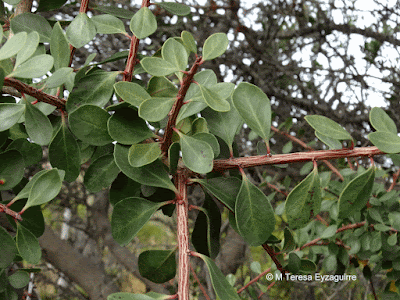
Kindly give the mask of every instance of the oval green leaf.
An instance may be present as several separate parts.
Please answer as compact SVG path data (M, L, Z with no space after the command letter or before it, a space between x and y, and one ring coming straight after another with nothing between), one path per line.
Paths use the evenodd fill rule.
M32 56L35 52L38 46L39 42L39 34L35 31L33 31L27 35L27 38L24 47L18 52L14 68L18 66L22 63L24 62Z
M204 174L212 171L213 167L213 162L214 154L212 149L210 145L205 142L189 136L183 134L179 132L181 149L182 153L182 158L184 163L188 168L194 172Z
M157 211L164 203L155 203L142 198L135 197L131 197L118 202L114 207L111 219L112 236L119 245L124 246L128 244L136 235L140 230L149 220L155 211Z
M11 77L28 78L30 79L33 78L38 78L44 75L49 71L50 71L53 66L54 60L52 56L46 54L42 54L33 57L16 68L12 73L7 76Z
M179 70L180 69L173 65L169 62L161 58L157 57L146 57L141 60L141 65L146 72L154 76L166 76L179 71Z
M352 138L351 136L344 128L334 121L324 116L316 115L309 115L305 117L305 119L309 124L310 126L320 133L333 139L342 140L351 140Z
M274 230L276 221L275 220L273 209L268 199L264 193L249 181L244 172L242 175L242 184L238 194L237 194L235 206L235 218L239 232L246 242L253 246L258 246L265 243Z
M154 300L154 298L152 297L147 296L143 294L135 294L124 292L117 292L119 293L114 293L108 296L107 299L108 300ZM166 298L161 298L164 299Z
M80 48L88 43L95 37L96 33L96 27L92 21L84 12L80 12L69 25L66 31L66 36L70 44L76 48Z
M184 44L184 45L188 51L195 53L197 53L197 47L196 42L193 36L190 32L186 31L182 31L181 36L182 40Z
M1 48L0 51L0 60L4 60L13 56L19 52L24 46L27 38L27 33L25 32L20 32L11 37Z
M270 101L266 94L262 90L256 86L250 83L242 82L237 87L234 92L232 97L234 106L242 117L247 125L262 138L266 142L268 142L269 138L271 123L271 112Z
M0 103L0 132L6 130L10 128L14 125L16 124L23 114L25 110L25 105L20 104L8 103Z
M67 82L69 76L73 73L73 69L69 67L61 67L63 68L58 68L52 75L52 76L47 79L45 83L45 88L50 88L48 89L55 88L56 88Z
M230 106L229 102L222 98L218 92L211 88L208 88L199 84L200 92L201 90L202 97L205 102L210 107L215 111L226 112L230 110Z
M50 44L50 52L54 59L54 66L56 70L64 67L68 67L70 58L70 51L69 44L67 40L59 22L54 24L51 35Z
M8 280L13 287L17 289L23 288L24 287L28 284L30 279L29 277L29 273L25 271L18 270L10 276L9 275Z
M375 130L380 131L391 132L389 133L397 134L397 128L395 123L382 108L378 107L375 107L371 109L369 117L371 124L375 129Z
M179 42L173 38L169 38L163 45L161 53L162 53L162 57L165 61L169 61L168 62L179 70L184 71L186 70L188 62L188 55L186 50L184 46Z
M355 212L359 211L364 208L368 201L371 195L372 189L374 183L375 173L375 168L371 167L366 171L358 176L348 183L340 195L338 204L339 212L338 216L342 219L352 216Z
M136 167L141 167L149 164L153 162L161 155L161 150L159 144L159 143L152 142L154 143L135 144L130 147L128 159L131 166Z
M157 27L157 23L156 19L154 15L148 7L143 7L137 12L136 12L130 21L130 29L135 35L138 39L143 39L147 37L156 31Z
M113 182L117 176L120 171L114 160L113 154L109 154L100 157L93 162L85 173L84 182L85 186L89 192L94 193L101 191L104 188L108 188Z
M114 84L114 88L119 97L120 97L125 101L135 106L138 106L144 101L151 98L151 97L143 87L138 84L130 82L121 81Z
M228 46L229 42L229 41L226 34L224 33L215 33L207 38L205 42L203 47L202 54L203 60L210 60L220 56L225 52Z
M109 191L109 199L111 204L114 205L120 201L126 198L133 197L139 197L141 193L141 184L137 182L134 181L121 172L113 182Z
M8 190L14 187L20 182L23 177L24 173L24 161L22 155L16 150L10 150L0 154L0 180L3 180L3 184L0 185L0 190Z
M180 3L170 2L160 2L155 4L163 8L169 12L176 15L180 16L184 16L189 14L190 12L190 7L189 7L186 5Z
M33 31L39 32L40 39L40 43L49 43L52 29L48 21L42 16L38 14L28 13L24 13L17 15L11 19L11 28L12 32L16 33L23 32L29 33Z
M104 34L126 33L124 23L116 17L109 14L104 14L100 15L97 15L92 17L91 19L95 26L97 31L97 33Z
M43 151L41 147L37 144L29 142L28 140L23 138L18 138L20 139L16 139L12 142L8 146L6 150L10 150L14 149L18 151L23 157L25 164L26 167L31 165L34 164L39 163L43 156Z
M53 131L53 127L50 121L47 116L46 116L37 108L28 101L25 101L26 105L25 116L25 124L26 130L31 140L36 143L42 146L48 145L52 138Z
M41 257L41 250L38 239L27 229L18 222L17 224L17 228L16 243L19 253L23 259L29 263L34 264L39 264Z
M220 153L220 147L218 141L215 136L209 133L201 132L199 133L197 133L192 136L194 138L203 141L207 143L211 146L212 149L214 154L214 158L218 157Z
M108 132L107 125L108 120L110 116L105 110L97 106L93 105L83 105L77 109L73 112L69 114L68 120L72 131L76 137L85 142L91 145L99 146L103 146L114 141L110 136Z
M166 117L170 111L176 99L174 98L154 97L143 101L139 107L139 116L144 119L150 122L156 122L160 121Z
M399 153L400 151L400 138L398 135L391 132L383 131L375 131L377 132L373 132L368 135L368 138L377 148L386 153Z
M0 269L4 269L8 267L13 261L16 254L17 254L17 250L15 242L13 238L1 225L0 230L0 246L2 250L2 255L0 255Z
M176 267L175 250L172 251L168 250L148 250L141 253L138 258L138 266L140 274L145 278L155 283L164 283L174 278L176 274Z

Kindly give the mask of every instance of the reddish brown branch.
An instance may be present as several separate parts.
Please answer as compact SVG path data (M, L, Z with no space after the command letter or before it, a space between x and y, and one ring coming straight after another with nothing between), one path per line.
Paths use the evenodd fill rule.
M198 56L190 70L187 73L183 80L179 91L177 95L176 100L169 114L168 124L166 125L164 137L161 145L161 149L163 153L167 156L168 150L172 142L171 141L172 136L174 127L180 110L183 105L183 101L191 83L192 83L193 77L196 73L198 68L202 62L202 58Z
M4 212L14 218L15 220L22 221L22 218L20 214L10 209L5 205L4 204L0 204L0 212Z
M387 191L388 192L389 192L393 189L397 182L398 178L400 174L400 169L393 175L392 179L393 181L392 183Z
M66 100L57 97L52 95L50 95L40 90L26 84L16 79L7 77L4 80L4 84L5 86L9 86L14 88L23 94L26 94L31 96L37 99L38 101L47 103L54 106L63 111L65 110L65 108Z
M210 300L210 298L207 293L205 289L201 283L194 270L193 269L192 265L190 263L190 268L193 276L198 284L203 294L206 299L206 300Z
M235 169L241 167L246 168L264 165L286 164L289 163L319 160L325 160L354 157L361 157L386 154L376 147L372 147L363 147L351 149L327 150L312 151L303 153L302 152L269 156L256 156L244 157L232 159L214 160L214 166L213 171L220 172L229 169Z
M279 261L276 256L277 256L277 253L275 253L272 247L265 243L262 246L266 251L271 258L275 264L278 270L284 275L285 275L288 271L284 269Z
M271 268L268 268L268 269L264 271L257 276L251 280L244 286L237 291L238 295L240 293L247 288L247 287L256 282L262 277L271 271Z

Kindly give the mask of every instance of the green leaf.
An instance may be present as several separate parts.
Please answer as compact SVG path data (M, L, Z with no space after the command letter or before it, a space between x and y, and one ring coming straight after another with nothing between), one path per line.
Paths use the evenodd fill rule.
M143 39L149 36L155 32L157 28L157 22L155 17L151 11L148 7L143 7L137 12L136 12L130 21L130 29L138 39Z
M118 143L130 145L138 143L144 140L153 136L153 132L149 129L145 121L139 117L136 110L128 108L118 110L109 118L108 123L108 131L112 139L116 140Z
M27 35L27 38L24 47L18 52L14 68L15 68L28 59L34 54L38 46L39 42L39 34L35 31L33 31Z
M266 94L262 90L256 86L250 83L242 82L237 87L234 92L232 97L234 105L238 112L242 117L248 126L255 132L267 143L269 139L271 123L271 112L270 101Z
M321 199L320 180L317 168L314 168L314 170L290 192L286 200L285 205L285 210L289 225L293 228L300 228L305 226L310 220L312 218L319 213L321 205Z
M14 187L20 182L23 177L24 173L24 161L22 155L16 150L9 150L0 154L0 178L3 182L3 184L0 184L0 190L8 190Z
M51 165L65 171L65 181L71 182L75 180L78 176L80 172L80 151L78 143L68 129L65 123L63 122L53 139L49 146L49 158Z
M205 201L201 210L200 210L195 223L191 239L196 251L209 257L215 259L218 254L220 250L220 237L221 219L221 215L218 207L211 197L207 195Z
M222 177L217 177L210 179L192 179L192 181L200 183L206 190L214 196L226 206L230 211L234 212L235 208L235 204L237 195L241 187L241 182L238 178L234 177L230 177L226 178Z
M175 186L171 181L168 175L164 168L164 164L158 160L149 165L139 168L137 168L130 166L128 159L129 148L116 143L115 147L114 154L115 161L117 165L124 174L135 181L145 185L152 186L161 187L166 188L175 192L176 190Z
M70 51L69 44L67 40L59 22L56 22L51 33L50 46L50 52L54 59L54 66L56 70L65 67L69 67L70 55Z
M0 60L4 60L13 56L19 52L24 46L27 38L27 33L25 32L20 32L11 37L1 48L0 51Z
M47 79L45 83L45 88L50 88L48 89L55 88L56 88L67 82L68 78L70 74L73 74L73 69L69 67L61 67L63 68L58 68L52 75L52 76Z
M265 243L274 230L276 221L275 220L273 209L268 199L265 194L248 180L247 176L243 172L242 177L242 184L236 199L235 208L235 218L239 232L246 242L253 246L258 246Z
M188 62L188 55L186 50L184 46L173 38L169 38L163 45L161 53L162 53L162 58L169 63L179 70L184 71L186 70Z
M20 104L6 103L0 103L0 132L6 130L10 128L14 125L16 124L23 114L25 110L25 105Z
M29 142L27 139L21 138L13 141L9 144L6 150L10 150L14 149L18 151L23 157L25 163L25 167L29 166L33 164L39 163L42 158L43 154L43 151L41 147L37 144Z
M176 99L174 98L154 97L143 101L139 107L139 116L144 119L150 122L156 122L160 121L166 117L170 111Z
M231 286L215 263L212 259L202 254L197 254L205 263L208 269L212 284L215 292L217 296L220 300L241 300L232 286Z
M17 5L21 0L5 0L7 1L3 1L6 3L13 6Z
M8 232L1 226L0 227L0 246L2 250L2 254L0 256L0 269L4 269L8 267L13 261L14 258L17 253L17 250L16 245L14 240Z
M186 31L182 31L181 36L183 42L185 47L191 52L196 53L197 53L197 47L196 42L193 36L190 32Z
M353 215L357 212L364 208L368 201L371 195L372 189L374 183L375 173L375 168L371 167L366 171L358 176L348 183L340 195L338 204L339 212L339 217L342 219L347 218Z
M45 228L44 217L40 206L35 206L31 207L24 211L23 215L23 219L24 220L20 221L21 225L25 227L30 229L28 230L38 238L43 235ZM9 208L15 211L21 211L26 204L26 200L22 201L18 201L12 204ZM15 220L9 217L9 220L14 226Z
M151 75L156 76L166 76L179 71L179 70L180 69L173 65L169 62L161 58L157 57L145 57L140 62L144 70Z
M86 104L90 104L102 107L109 101L112 96L114 91L113 86L115 82L115 79L119 72L98 71L85 76L79 80L76 84L74 90L70 94L67 102L66 107L69 113L73 112L76 109L80 106Z
M374 130L380 131L389 132L397 135L397 128L395 123L382 108L378 107L375 107L371 109L369 117L371 125L376 129Z
M25 124L26 130L31 140L40 145L44 146L49 144L52 139L53 127L50 121L47 116L46 116L37 108L28 101L25 101L26 110L25 111Z
M93 4L93 9L96 10L100 11L104 13L110 14L114 16L119 18L130 19L133 17L134 14L135 13L124 8L120 8L116 6L111 5L109 6L105 6L101 5Z
M192 132L193 134L202 133L209 133L209 129L208 128L206 119L202 117L197 117L192 123Z
M400 138L398 135L391 132L383 131L375 131L377 132L373 132L368 135L368 139L377 147L382 151L386 153L399 153L400 151Z
M300 270L307 273L315 273L316 269L316 266L314 262L310 260L302 259L301 261L301 265Z
M287 266L290 273L295 274L297 274L301 267L301 260L299 256L296 253L292 252L293 253L289 253L288 264Z
M178 91L177 87L169 80L167 78L163 77L158 77L154 76L152 77L151 77L148 84L147 91L151 97L163 97L176 98Z
M96 33L96 28L93 22L84 12L80 12L69 25L66 31L66 36L70 44L76 48L80 48L88 43L95 37Z
M199 86L203 99L207 104L211 108L216 111L225 112L230 110L230 106L229 102L225 100L220 96L218 92L211 88L208 88L199 84Z
M60 172L56 169L51 169L44 172L38 177L32 185L29 195L28 200L23 209L24 210L30 207L40 205L46 203L50 201L57 196L61 189L63 178L64 180L64 172L62 172L62 177L60 177Z
M180 16L184 16L189 14L190 12L190 7L189 7L186 5L180 3L170 2L160 2L155 4L163 8L169 12L176 15Z
M41 170L32 177L32 178L17 195L14 199L14 201L25 198L28 198L32 187L33 185L40 176L46 172L48 171L46 170Z
M149 164L155 161L161 155L161 151L159 143L152 142L154 143L135 144L130 147L128 159L131 166L136 167L141 167Z
M155 211L157 211L164 203L155 203L142 198L135 197L131 197L118 202L114 207L111 219L112 236L119 245L124 246L128 244L137 234L140 230L149 220Z
M332 237L336 234L337 229L337 225L332 225L328 227L323 231L321 236L319 237L322 239L328 239Z
M134 181L121 172L113 182L109 191L109 199L111 204L114 205L120 201L126 198L133 197L139 197L141 193L141 184L138 184L140 183Z
M57 9L63 6L67 1L68 0L52 0L50 1L41 1L39 2L38 11L49 11Z
M175 174L177 170L178 165L180 156L180 145L178 142L173 142L168 150L168 156L170 173L173 174Z
M54 60L52 56L45 54L41 54L43 55L38 55L31 58L27 61L18 66L12 73L8 75L8 77L31 78L38 78L44 75L49 71L50 71L53 66Z
M108 120L111 116L105 110L97 106L93 105L83 105L71 113L70 113L68 118L71 130L77 138L91 145L99 146L103 146L114 141L110 136L108 132L107 125Z
M172 251L168 250L148 250L141 253L138 258L138 266L140 274L145 278L155 283L164 283L174 278L176 274L176 269L175 250Z
M143 87L135 83L129 82L121 81L114 84L114 88L119 97L120 97L125 101L135 106L138 106L144 101L151 98L151 97Z
M282 249L282 253L283 251L287 253L288 252L293 251L296 247L296 243L294 239L293 235L291 231L287 226L284 230L284 244Z
M108 296L107 299L108 300L154 300L154 298L152 297L147 296L143 294L135 294L124 292L117 292L119 293L114 293Z
M33 31L39 32L40 39L40 43L49 43L52 29L49 23L44 17L37 14L27 13L17 15L11 19L11 28L12 32L16 33L23 32L29 33Z
M211 60L222 55L226 50L228 46L229 42L229 41L226 34L224 33L215 33L208 37L205 42L203 48L202 53L203 59L204 61L209 60Z
M342 145L340 141L336 139L331 138L325 135L324 135L317 131L315 131L315 134L317 138L327 145L332 149L341 149L342 147Z
M320 133L333 139L342 140L352 140L352 138L350 134L342 127L339 124L332 120L324 116L316 115L307 115L309 116L305 116L305 120L309 123L310 126Z
M113 153L108 155L104 155L97 159L90 165L88 169L85 173L84 182L85 186L89 192L94 193L101 191L104 188L108 188L113 182L117 176L120 171L114 160Z
M41 250L38 239L27 229L18 222L17 225L17 229L16 242L19 253L24 260L31 264L39 264L41 257Z
M220 147L218 141L215 136L209 133L201 132L202 133L197 133L192 136L194 138L207 143L211 146L212 149L214 154L214 158L218 157L220 153Z
M104 34L126 33L124 23L116 17L112 15L108 14L104 14L102 15L97 15L92 17L91 19L95 26L97 31L97 33Z
M10 276L9 275L8 279L10 283L14 288L19 289L24 287L30 282L29 273L25 271L18 270Z
M178 131L180 138L180 143L182 154L182 159L186 167L187 167L194 172L204 174L212 171L213 167L213 161L214 155L213 151L211 147L208 143L204 142L192 137L185 135Z

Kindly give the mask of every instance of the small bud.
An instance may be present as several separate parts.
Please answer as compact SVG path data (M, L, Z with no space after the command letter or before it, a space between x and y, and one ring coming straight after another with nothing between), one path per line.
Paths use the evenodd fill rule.
M5 181L4 179L0 179L0 185L4 185Z

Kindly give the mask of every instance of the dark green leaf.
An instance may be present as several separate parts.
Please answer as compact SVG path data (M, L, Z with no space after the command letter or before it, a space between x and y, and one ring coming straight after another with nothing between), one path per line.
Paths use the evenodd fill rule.
M130 166L128 159L129 148L116 143L115 147L114 154L115 161L117 165L124 174L135 181L145 185L160 187L166 188L175 192L176 190L175 186L171 181L167 173L164 168L164 164L157 160L151 164L140 168L137 168Z
M241 82L237 87L234 92L232 97L234 106L242 117L248 126L262 138L267 143L269 139L270 130L271 124L271 110L269 98L267 96L261 89L254 85L246 82Z
M213 260L206 256L201 254L197 255L205 262L208 269L213 287L215 292L217 296L221 300L238 300L240 299L233 287L231 286Z
M310 260L302 259L301 261L301 265L300 270L307 273L315 273L316 269L316 266L314 262Z
M67 82L70 75L71 74L73 74L73 69L69 67L64 67L57 69L52 75L52 76L47 79L45 83L45 88L56 88Z
M118 202L114 207L111 220L112 235L116 242L122 246L127 245L136 235L140 230L149 220L155 211L157 211L164 203L155 203L142 198L131 197Z
M14 258L17 253L17 250L16 245L14 240L1 225L0 227L0 248L2 249L2 253L0 256L0 269L4 269L8 267L13 261Z
M371 166L371 168L355 178L350 182L349 182L340 195L338 204L339 212L339 217L343 219L352 216L356 212L360 210L365 207L371 194L375 176L375 168Z
M336 234L337 229L337 225L332 225L328 227L322 232L322 233L320 237L322 239L328 239L332 237Z
M57 9L64 5L67 1L68 0L55 0L47 1L43 0L39 2L38 11L49 11Z
M21 154L16 150L9 150L0 154L0 178L3 182L3 184L0 184L0 190L8 190L12 188L18 184L21 180L24 174L24 160Z
M288 252L292 251L296 248L296 244L292 233L290 229L286 227L284 230L284 243L283 247L282 252Z
M44 217L40 206L31 207L24 211L23 216L23 220L19 222L19 223L26 228L38 238L43 235L45 228ZM9 208L15 211L21 211L25 205L27 201L27 200L14 202ZM10 217L9 220L13 225L16 223L14 219ZM28 193L29 196L29 190Z
M207 191L213 195L227 207L230 211L234 212L235 208L236 197L239 192L241 186L241 182L238 178L234 177L230 177L226 178L222 177L216 177L208 180L202 179L193 179L192 181L200 183Z
M330 149L341 149L342 147L342 145L340 141L336 139L331 138L331 137L324 135L317 131L315 131L315 134L317 138L330 147Z
M0 103L0 131L4 131L10 128L15 124L16 124L23 114L25 110L25 105L8 103Z
M170 111L176 99L174 98L154 97L143 101L139 107L139 116L144 119L150 122L156 122L160 121L166 117Z
M49 144L52 138L53 128L51 123L47 116L46 116L37 108L28 101L25 101L26 108L25 113L25 124L26 130L31 140L36 143L40 145L44 146Z
M220 56L225 52L228 46L229 42L229 41L226 34L224 33L214 33L213 35L209 36L206 40L204 44L202 53L203 59L204 60L210 60Z
M41 257L41 250L38 239L27 229L19 223L17 223L17 229L16 242L19 253L23 259L29 263L34 264L39 264Z
M39 34L35 31L31 31L28 35L25 43L23 48L18 52L14 68L15 68L28 59L34 54L38 46L39 42Z
M154 300L154 298L152 297L147 296L143 294L135 294L124 292L120 292L109 295L107 298L107 300ZM168 298L163 298L166 299Z
M110 203L113 205L122 200L129 197L139 197L140 195L141 189L141 185L137 182L134 181L121 172L113 182L109 191L109 195Z
M70 58L70 51L69 44L67 40L59 22L54 25L51 35L50 44L50 52L54 59L54 66L56 70L57 70L63 67L68 67Z
M131 166L136 167L141 167L149 164L155 161L161 155L161 151L159 143L153 142L154 143L150 143L136 144L132 145L129 150L129 154L128 159Z
M150 79L148 84L147 91L151 97L163 97L176 98L178 90L177 88L171 81L164 77L157 77L155 76Z
M400 137L396 134L391 132L383 131L375 131L377 132L373 132L368 135L368 139L377 147L382 151L388 153L399 153L400 151Z
M305 117L305 119L309 124L310 126L323 135L327 136L333 139L342 140L352 140L351 136L344 128L334 121L324 116L316 115L309 115Z
M135 13L124 8L120 8L112 5L109 6L97 5L98 4L94 5L93 9L96 10L100 11L104 13L110 14L114 16L119 18L130 19L133 17L134 14Z
M108 120L111 116L105 110L97 106L93 105L83 105L71 113L70 113L68 118L71 129L74 134L81 140L91 145L99 146L103 146L108 144L113 141L108 132L107 125Z
M273 209L268 199L264 193L249 181L249 180L243 172L242 177L242 184L236 199L235 208L235 216L237 225L239 232L246 242L253 246L258 246L265 243L274 230L276 221L275 220Z
M149 250L143 252L139 255L138 262L138 266L140 274L145 278L153 282L158 283L163 283L168 281L174 278L176 274L176 268L175 251L163 250Z
M16 68L12 73L8 75L9 77L28 78L38 78L46 74L53 67L54 59L52 56L45 54L34 56Z
M212 171L214 154L212 148L208 143L204 142L192 137L182 134L184 133L179 132L181 150L182 152L182 158L185 165L191 170L198 173L204 174Z
M169 63L179 70L184 71L186 70L188 62L188 55L186 50L184 46L173 38L169 38L163 45L162 50L162 58Z
M297 274L301 267L301 260L297 254L293 252L291 253L289 253L288 266L287 266L289 271L293 274Z
M135 106L138 106L144 101L151 98L151 97L144 88L136 83L121 81L114 84L114 88L117 94L125 101Z
M129 108L124 108L115 112L108 121L108 131L111 137L119 143L124 144L130 145L138 143L144 140L153 136L153 132L149 129L145 121L138 116L137 111Z
M180 144L177 142L173 142L175 143L172 143L168 151L168 155L170 172L171 174L175 174L177 170L178 162L179 164L180 152Z
M139 11L135 13L130 22L130 28L131 30L135 35L138 39L143 39L147 37L156 31L157 27L157 22L155 17L151 11L148 7L142 7Z
M189 14L190 12L190 7L189 7L186 5L180 3L170 2L160 2L155 4L163 8L169 12L176 15L180 16L184 16Z
M186 31L182 31L181 36L183 43L187 50L188 50L194 53L197 53L197 47L196 42L193 36L190 32Z
M211 88L208 88L199 84L199 86L203 99L207 105L213 109L213 110L221 112L226 112L230 110L230 105L228 101L222 98L216 90Z
M18 270L10 276L9 275L8 279L10 283L14 288L19 289L24 287L28 284L30 279L29 277L29 273L24 271Z
M378 107L375 107L371 109L369 117L371 125L378 131L383 131L392 133L397 135L397 128L395 123L394 122L382 108Z
M16 33L23 32L29 33L35 31L39 33L41 43L49 43L52 29L49 23L44 17L37 14L28 13L24 13L18 15L11 19L11 28L12 32Z
M7 150L11 150L13 149L18 150L23 157L25 163L25 167L29 166L33 164L39 163L42 158L43 154L42 148L38 145L34 143L30 143L27 139L15 139L9 146L8 144Z
M91 19L95 26L97 30L97 33L104 34L126 33L124 23L116 17L112 15L108 14L103 14L101 15L97 15L92 17Z
M25 32L20 32L11 37L1 48L0 51L0 60L4 60L13 56L19 52L23 47L26 41L27 37L27 33Z
M113 155L109 154L110 155L105 155L99 158L92 163L89 167L85 174L84 181L85 186L89 192L94 193L98 192L105 188L109 187L115 179L120 171L115 163Z
M151 75L156 76L166 76L179 71L179 70L180 69L173 65L169 62L161 58L157 57L146 57L141 60L141 64L144 70Z
M80 150L76 140L75 139L68 129L64 122L60 127L54 138L49 146L49 158L51 165L65 171L65 180L69 182L73 181L78 177L80 170Z
M285 210L287 218L289 223L292 228L300 228L305 226L310 220L312 218L319 213L321 205L321 199L320 180L317 168L314 168L314 170L290 192L286 200L285 205Z
M68 27L66 31L66 36L70 44L76 48L80 48L88 43L95 37L96 33L96 29L94 24L92 20L83 12L79 12L79 13L74 19Z
M212 149L214 154L214 158L218 157L220 153L220 149L218 141L215 136L209 133L201 132L202 133L197 133L192 136L194 138L207 143L211 146Z

